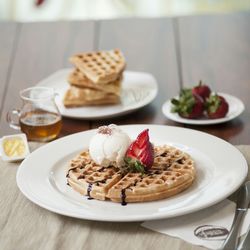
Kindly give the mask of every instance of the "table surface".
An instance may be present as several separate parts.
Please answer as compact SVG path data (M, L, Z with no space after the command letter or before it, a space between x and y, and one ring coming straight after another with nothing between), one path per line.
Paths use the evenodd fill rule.
M96 127L102 124L114 123L119 124L131 124L140 123L182 126L204 131L222 138L233 144L249 144L250 140L250 35L249 29L250 12L233 14L205 16L195 16L175 18L141 19L120 19L116 20L39 23L0 23L1 34L0 41L0 136L15 133L9 127L5 119L7 111L20 106L19 90L33 85L59 69L71 66L68 60L69 56L77 52L101 49L121 48L126 57L128 70L151 72L157 79L159 86L159 93L156 99L149 105L130 115L101 121L83 121L63 118L63 126L60 136L64 136L76 132ZM190 86L195 84L201 79L215 90L228 93L236 96L244 102L246 109L241 116L225 124L205 126L182 125L171 121L164 117L161 111L162 104L169 98L177 94L181 86Z
M7 111L21 106L19 95L20 90L34 85L38 82L61 68L71 67L68 59L73 53L102 49L120 48L125 54L128 69L136 71L144 71L152 73L156 78L159 85L159 94L152 103L132 114L116 118L99 121L86 121L63 118L63 127L59 137L97 127L103 124L113 123L118 124L154 124L171 125L195 129L215 135L234 144L249 144L250 140L250 36L249 28L250 18L249 12L231 14L149 19L139 18L96 21L87 21L27 23L0 23L0 136L16 133L8 125L5 119ZM238 118L223 124L206 126L185 125L173 122L164 117L161 111L162 104L169 98L177 94L182 87L195 85L200 79L211 86L214 90L228 93L236 96L244 102L246 109Z

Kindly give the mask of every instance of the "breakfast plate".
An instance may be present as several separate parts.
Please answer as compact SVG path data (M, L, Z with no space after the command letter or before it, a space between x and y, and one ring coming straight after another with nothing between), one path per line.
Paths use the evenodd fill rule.
M156 145L161 145L168 144L187 152L194 160L197 172L197 177L191 187L180 193L169 198L151 202L129 203L125 206L109 201L90 200L85 196L80 195L67 185L66 176L69 161L77 154L84 150L88 149L90 140L96 132L96 130L91 130L74 134L54 141L41 147L28 156L21 164L18 170L16 178L17 184L22 193L29 199L36 204L44 208L59 214L82 219L105 221L140 221L174 217L191 213L210 206L224 199L238 189L246 177L248 168L246 161L242 155L235 147L223 140L211 135L197 131L178 127L154 125L128 125L119 127L131 137L129 138L135 138L143 130L149 128L150 140Z
M148 104L153 101L157 94L158 90L157 83L155 79L151 74L143 72L124 71L123 75L121 103L114 105L90 106L86 107L66 108L63 104L63 98L66 91L69 87L69 85L67 82L67 78L70 73L73 69L63 69L56 72L47 78L38 83L37 85L40 86L52 87L58 95L57 94L56 100L59 110L62 116L79 119L101 119L113 117L123 115L134 111Z
M243 112L245 108L243 103L241 100L234 96L228 94L222 93L217 93L220 95L224 97L228 103L229 105L229 110L227 114L224 118L214 119L209 119L205 117L197 119L187 119L180 116L176 113L172 113L171 110L171 105L172 107L171 100L166 101L163 105L162 108L163 115L164 114L168 119L181 123L195 125L206 125L223 123L231 120L237 117Z

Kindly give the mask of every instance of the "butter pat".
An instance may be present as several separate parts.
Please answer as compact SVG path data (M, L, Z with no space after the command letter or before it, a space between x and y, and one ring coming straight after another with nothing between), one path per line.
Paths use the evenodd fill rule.
M0 152L3 160L6 161L16 161L23 160L29 153L29 149L27 141L27 138L25 134L19 134L15 135L3 136L0 142Z
M6 139L3 141L3 149L5 154L9 157L19 157L24 155L25 151L25 145L22 139L17 137L16 138L12 138Z

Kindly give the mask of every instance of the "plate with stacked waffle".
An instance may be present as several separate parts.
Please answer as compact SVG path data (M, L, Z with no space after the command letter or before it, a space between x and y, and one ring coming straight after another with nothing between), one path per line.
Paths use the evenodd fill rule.
M68 136L49 143L35 151L21 163L17 173L17 184L22 193L33 202L42 207L57 213L82 219L106 221L140 221L174 217L191 213L210 206L224 199L236 190L246 178L248 168L246 161L240 152L229 143L211 135L197 131L178 127L154 125L131 125L123 126L109 125L93 130L86 131Z
M37 84L41 86L53 87L58 94L56 101L61 114L66 117L82 119L96 119L112 117L129 113L138 109L148 104L153 101L157 94L158 89L156 80L151 74L143 72L125 71L126 64L124 56L120 50L116 49L115 50L80 53L72 56L69 60L75 68L71 69L63 69L56 72L52 75Z

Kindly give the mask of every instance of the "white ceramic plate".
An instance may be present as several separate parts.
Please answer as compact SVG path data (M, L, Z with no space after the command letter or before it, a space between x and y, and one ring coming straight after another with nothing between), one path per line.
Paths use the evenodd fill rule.
M247 165L246 161L240 152L229 143L211 135L193 130L176 127L155 125L129 125L120 127L133 139L145 128L149 128L151 141L156 145L165 144L170 144L179 148L189 153L195 161L197 170L197 178L191 187L179 194L169 198L158 201L139 203L130 203L126 206L108 201L88 200L86 197L79 194L66 185L66 177L67 165L70 160L83 149L87 149L89 141L96 131L91 130L71 135L49 143L30 154L22 163L19 168L17 174L17 184L22 193L29 199L38 205L54 212L65 215L82 219L106 221L139 221L173 217L190 213L212 205L224 199L232 193L241 185L247 174Z
M163 114L168 118L172 120L180 123L196 125L205 125L223 123L231 120L235 118L241 114L244 110L245 108L243 102L239 99L238 98L228 94L222 93L217 93L222 96L226 99L229 104L229 109L228 113L225 118L215 119L209 119L205 117L200 119L186 119L181 117L176 113L172 113L171 110L171 105L172 107L171 100L166 101L163 105L162 110Z
M54 88L59 97L55 99L61 114L66 117L81 119L101 119L113 117L126 114L136 110L148 104L153 101L157 94L158 90L157 83L155 79L151 74L142 72L125 71L123 75L122 89L121 104L113 105L91 106L87 107L69 108L65 108L62 101L65 93L69 86L67 82L67 78L72 69L63 69L56 72L47 78L38 83L37 85L42 86L50 87Z

